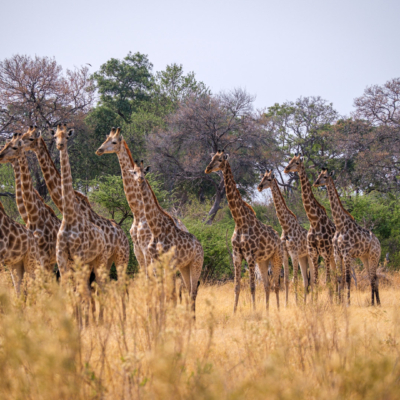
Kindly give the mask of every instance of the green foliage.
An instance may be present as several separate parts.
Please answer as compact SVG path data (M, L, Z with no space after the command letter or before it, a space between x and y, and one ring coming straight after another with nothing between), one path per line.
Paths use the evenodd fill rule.
M212 225L205 224L205 220L210 206L209 202L200 203L199 201L191 197L189 201L184 208L184 215L183 222L187 228L202 244L204 251L204 260L202 277L208 280L223 280L233 278L233 271L232 262L230 258L231 246L231 238L234 230L235 224L227 204L220 212Z
M134 54L130 52L123 60L111 59L101 66L99 71L93 75L98 90L100 94L100 101L102 105L106 106L126 122L129 122L133 111L137 108L140 103L149 99L148 91L152 84L152 78L151 71L153 66L148 59L147 55L142 54L138 52Z
M376 192L372 192L366 195L353 196L348 200L346 205L351 213L359 224L364 227L372 230L381 242L382 250L381 261L385 258L386 254L389 253L389 266L396 269L400 269L400 196L391 194L383 194Z
M15 183L13 169L11 164L0 164L0 192L4 194L4 196L0 196L0 200L9 216L21 223L23 223L22 219L19 214L14 198L10 196L15 194Z

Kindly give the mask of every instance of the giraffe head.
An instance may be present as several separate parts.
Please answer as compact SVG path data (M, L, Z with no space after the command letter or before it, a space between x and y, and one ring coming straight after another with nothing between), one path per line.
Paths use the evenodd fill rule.
M66 124L62 125L63 124L58 124L57 129L56 131L52 130L51 131L51 135L55 138L56 142L56 146L59 151L63 150L67 148L67 144L68 140L72 135L74 131L73 129L67 130L67 128Z
M21 139L22 143L22 147L24 151L32 150L36 147L38 146L38 141L41 135L40 131L37 128L37 126L30 126L27 131L22 135Z
M205 171L206 175L212 172L216 172L222 170L225 164L225 161L229 159L229 154L225 154L223 150L218 150L213 156L212 154L212 159Z
M323 168L320 173L313 185L315 187L326 186L329 181L330 180L331 180L334 175L334 171L331 171L329 174L327 168Z
M303 158L301 154L297 154L297 152L295 155L285 168L284 171L284 172L288 174L289 173L299 172L301 164L303 163Z
M134 180L140 183L144 182L145 180L145 175L149 172L150 168L150 166L144 168L143 160L141 160L140 165L136 160L134 163L134 168L131 170L129 171L132 173L133 177Z
M20 156L22 149L22 144L21 139L22 133L14 133L13 137L10 139L0 151L0 163L6 163L11 162L18 158Z
M272 170L267 170L262 179L261 182L258 187L258 191L261 192L265 189L271 188L275 177L274 172L273 174Z
M96 152L96 155L100 156L104 154L114 153L118 153L121 149L122 144L122 140L123 138L120 132L121 132L121 128L118 127L117 129L113 127L110 133L107 137L104 143L100 146Z

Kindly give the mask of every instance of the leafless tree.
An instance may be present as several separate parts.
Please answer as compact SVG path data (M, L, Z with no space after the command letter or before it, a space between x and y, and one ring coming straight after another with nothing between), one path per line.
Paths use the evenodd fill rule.
M363 95L354 100L354 106L357 108L353 116L358 119L365 119L375 126L380 126L382 125L400 128L400 78L395 78L388 81L383 86L375 85L366 88Z
M200 200L207 191L215 191L214 204L209 212L208 223L212 222L221 206L225 193L224 181L222 174L214 174L208 175L203 172L210 160L210 156L221 148L230 153L230 160L235 178L240 188L250 190L258 179L257 173L266 167L274 143L260 122L261 116L253 111L253 102L254 98L242 89L236 89L232 91L213 96L209 95L192 96L182 102L177 111L169 117L167 129L156 132L149 137L148 146L151 163L164 177L167 187L171 189L177 186L183 188L197 188Z
M15 55L0 62L0 133L20 131L29 125L35 125L44 130L54 127L59 123L67 123L76 127L83 125L83 118L93 103L94 93L87 66L71 70L66 70L64 74L62 68L53 58L35 56L34 58L24 55ZM38 167L34 163L33 167L39 191L42 195L47 191L44 182L40 176ZM53 147L53 142L50 142L50 152Z
M280 154L274 167L280 176L279 182L283 187L293 189L292 184L298 179L297 174L290 175L288 178L281 173L287 163L288 159L292 157L294 153L302 153L308 168L316 178L319 169L337 156L332 140L330 132L331 124L335 122L339 117L338 112L334 109L332 104L318 96L314 97L301 97L295 101L288 101L281 104L276 104L268 109L265 129L268 130L277 142L280 152Z

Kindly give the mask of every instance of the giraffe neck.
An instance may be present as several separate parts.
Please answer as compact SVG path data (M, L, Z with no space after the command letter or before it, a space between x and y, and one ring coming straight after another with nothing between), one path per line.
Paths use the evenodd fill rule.
M302 197L303 203L306 213L311 225L314 226L318 224L318 218L316 218L316 215L319 215L320 212L325 212L319 205L316 200L312 191L311 185L307 177L304 165L302 162L300 165L300 169L298 173L300 178L302 193Z
M144 206L144 211L146 219L152 234L158 235L161 233L160 229L164 229L168 226L175 225L171 217L170 217L163 211L159 205L151 188L147 180L142 181L144 182L139 183L139 187L142 199Z
M145 216L144 212L144 208L140 192L139 183L132 178L132 174L129 172L133 167L131 160L125 147L123 142L121 145L121 150L117 154L121 169L123 182L124 186L124 191L129 205L133 213L136 218L140 218Z
M34 149L34 151L37 157L49 192L51 198L58 209L63 213L63 203L61 187L61 177L54 164L50 156L46 145L43 139L44 138L40 138L38 147Z
M34 225L38 222L39 216L38 209L42 207L41 202L34 191L31 177L26 156L23 151L19 159L21 175L22 185L23 198L25 207L28 214L29 222L30 224Z
M236 187L236 183L233 176L231 168L227 160L225 162L222 170L224 179L226 194L229 206L234 220L237 226L241 227L245 223L247 215L250 210L244 203L239 192Z
M287 233L289 232L291 225L290 223L296 218L294 216L288 208L278 186L276 179L273 179L273 184L272 182L271 190L276 211L279 222L284 232Z
M353 219L344 209L342 205L338 194L335 188L333 180L329 178L326 185L329 199L332 213L332 217L334 222L336 226L336 229L340 231L344 228L345 223Z
M75 205L75 194L72 183L72 179L67 146L60 152L61 174L62 207L63 211L63 219L69 224L75 223L77 219L77 215Z
M25 224L29 223L28 222L28 214L25 207L23 199L22 188L21 177L20 164L17 158L12 161L12 165L14 170L15 180L15 184L16 202L19 213L21 216Z

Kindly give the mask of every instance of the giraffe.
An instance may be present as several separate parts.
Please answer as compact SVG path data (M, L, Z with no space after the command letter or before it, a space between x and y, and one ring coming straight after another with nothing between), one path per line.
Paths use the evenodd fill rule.
M112 128L110 134L107 136L105 141L96 152L98 156L111 153L116 153L120 164L125 194L130 208L134 216L134 219L130 231L134 247L134 252L139 264L140 268L144 268L147 277L147 267L149 263L147 261L147 248L151 238L151 232L145 216L141 195L139 191L139 185L132 177L128 171L132 168L132 156L126 142L120 133L120 128Z
M234 314L237 308L240 291L241 267L243 259L247 261L249 269L250 279L250 287L252 299L253 309L255 309L255 265L258 264L263 280L266 297L266 307L268 312L269 305L270 283L268 275L269 262L272 262L272 277L274 281L278 309L279 307L279 277L283 256L283 250L280 238L277 233L272 227L263 224L257 219L254 211L242 198L237 188L228 159L229 155L220 150L213 155L210 163L204 172L208 174L212 172L222 171L226 190L226 194L228 202L235 224L235 229L232 238L233 256L235 271L235 289Z
M67 143L73 132L73 129L68 131L66 125L59 124L56 131L50 131L55 138L57 148L60 152L61 174L62 206L63 219L57 236L56 257L62 280L65 274L72 266L73 260L79 260L84 265L89 265L90 269L89 273L93 270L96 276L97 282L100 288L103 286L102 275L98 273L99 268L107 265L107 261L109 257L106 246L106 238L102 230L87 219L84 213L80 210L72 184L72 179L68 153ZM99 320L103 320L103 310L100 304ZM90 298L90 289L88 285L86 288L86 297ZM86 280L89 281L89 275Z
M42 267L35 237L33 233L20 224L16 222L6 214L5 209L0 201L0 265L7 266L10 270L17 297L20 293L21 283L26 272L34 277L36 269Z
M350 295L351 277L350 272L351 260L354 258L360 258L369 274L371 285L371 304L374 305L374 293L376 299L377 305L380 305L379 290L378 286L377 269L381 253L381 247L378 238L370 231L359 226L355 221L352 215L343 207L333 181L334 170L329 174L326 168L322 170L314 184L314 187L326 186L331 207L332 212L332 216L336 226L336 231L333 241L335 253L335 259L338 267L344 266L345 273L342 277L341 285L343 289L346 280L348 302L350 305Z
M92 208L87 197L75 190L75 201L77 201L79 210L82 212L85 218L101 229L106 239L106 247L105 251L108 255L106 266L109 270L113 263L118 267L122 267L125 272L129 259L129 242L122 228L114 221L98 215ZM37 127L31 127L30 131L26 132L21 138L23 150L28 151L33 151L37 157L50 195L57 208L63 213L63 203L61 185L61 177L52 160L46 145Z
M142 162L139 164L134 161L128 172L132 173L134 179L138 184L144 207L145 214L148 225L151 231L151 238L148 247L148 252L151 264L157 259L160 252L167 252L173 248L175 252L173 259L174 265L180 272L186 287L190 294L192 305L192 310L195 315L195 307L198 288L198 283L203 264L204 254L202 245L194 235L178 228L174 219L166 211L161 208L151 187L145 177L149 167L145 169Z
M325 208L316 200L312 191L311 185L307 177L303 160L301 154L296 154L288 164L284 171L286 174L296 172L299 174L302 192L302 199L305 210L310 223L310 227L307 236L307 243L308 251L311 261L311 267L314 272L314 285L318 284L318 259L320 255L324 258L326 269L326 281L329 286L331 279L331 271L336 273L336 267L334 259L333 239L335 232L335 226L332 221L328 218ZM335 277L335 286L337 289L337 277ZM329 292L332 299L332 291L330 287Z
M298 265L300 265L304 286L304 303L306 303L306 298L308 287L307 264L311 267L311 262L309 259L307 245L307 230L301 226L293 212L288 208L280 190L274 174L272 170L267 170L263 177L261 182L258 187L259 192L270 187L272 194L274 203L278 219L282 228L282 232L281 239L284 246L285 285L286 293L286 305L288 301L288 252L292 260L294 276L294 283L296 303L297 303L297 287ZM311 268L310 274L314 273Z
M28 164L25 153L22 149L22 143L17 134L10 143L1 150L0 155L0 163L7 162L17 162L19 166L22 185L22 197L24 206L27 216L26 227L33 232L37 240L39 254L44 267L48 272L52 272L56 263L56 245L57 235L61 222L57 217L52 209L43 200L33 187L32 180L29 171Z
M130 232L134 246L134 252L139 264L140 268L144 268L147 277L150 256L147 249L151 239L151 231L146 219L141 194L139 190L139 183L134 180L129 170L133 168L133 159L128 146L121 133L121 128L112 128L104 143L99 148L95 153L99 156L106 154L116 153L120 164L125 194L129 205L132 211L134 218ZM180 220L174 218L176 225L182 230L188 232L187 229Z

